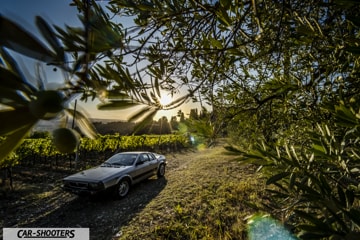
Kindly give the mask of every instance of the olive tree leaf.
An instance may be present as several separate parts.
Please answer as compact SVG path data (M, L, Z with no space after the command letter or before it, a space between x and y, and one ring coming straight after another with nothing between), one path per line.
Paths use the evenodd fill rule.
M231 1L227 0L221 0L219 1L221 6L225 9L229 9L231 5Z
M156 92L159 99L160 97L161 99L161 94L160 90L159 79L155 77L155 79L152 85L153 87L154 92Z
M30 102L21 94L19 94L19 92L13 89L2 87L0 85L0 103L14 108L20 108L25 106Z
M2 143L0 145L0 162L1 162L14 150L21 144L21 140L26 136L29 131L34 125L36 123L36 119L35 121L29 121L29 123L25 125L8 135L7 134L6 140Z
M339 201L345 209L347 206L347 202L345 193L343 189L338 185L337 188L338 195L339 199Z
M26 83L17 75L13 72L9 70L2 67L0 67L0 87L9 88L14 90L18 90L30 95L33 93L35 89L30 85Z
M97 105L97 108L100 110L119 110L131 108L139 105L140 104L131 100L122 100L114 101L115 100L111 101L110 102Z
M216 15L218 19L218 21L222 24L227 27L231 26L232 21L228 14L229 13L227 13L225 8L221 6L219 6L216 11Z
M358 226L360 226L360 212L359 210L355 208L351 208L349 212L348 211L348 215L354 223Z
M144 100L149 104L152 102L150 98L147 94L146 92L141 92L140 95L142 98Z
M29 124L35 123L38 120L28 111L29 110L25 107L21 108L18 108L14 110L4 110L0 111L0 117L1 121L0 128L0 136L2 136L10 134L17 131L25 126Z
M133 132L135 133L137 132L144 127L153 121L153 119L157 112L157 109L153 109L149 111L147 111L147 114L142 121L135 125Z
M6 68L18 75L22 80L24 84L26 84L32 91L36 91L36 88L31 84L29 82L26 78L24 74L24 71L20 70L20 68L16 61L15 60L8 52L4 47L0 47L0 53L1 57L6 65Z
M70 116L74 119L76 124L80 129L83 134L92 139L94 139L95 138L97 134L97 130L96 129L91 122L88 117L83 114L82 112L75 110L75 111L72 109L65 109L65 113Z
M161 106L160 101L160 99L156 96L154 92L150 92L150 96L153 101L153 104L154 102L156 106Z
M336 123L339 125L347 127L355 127L358 123L355 113L354 113L348 108L341 104L342 105L335 106L335 113Z
M294 211L298 216L303 218L304 219L305 219L316 226L318 228L323 230L324 231L330 231L331 229L329 226L320 219L319 219L315 216L302 210L294 210Z
M244 154L245 153L232 145L227 145L225 146L224 147L225 151L226 150L225 154L228 155L234 155L236 156Z
M128 121L135 121L140 118L144 116L146 113L152 109L152 107L148 106L146 106L142 108L134 113L129 117Z
M35 19L36 24L40 31L43 36L55 51L57 54L57 56L59 61L66 62L65 56L64 49L56 35L56 34L43 18L39 17L41 16L36 16L36 21Z
M210 42L213 48L222 49L223 47L222 43L221 41L214 38L210 38Z
M266 182L267 186L268 185L275 183L280 180L285 178L289 176L291 174L288 172L282 172L280 173L270 177Z
M162 109L167 110L173 109L178 107L182 105L182 104L188 100L189 96L190 95L186 95L181 97L180 97L174 100L168 104L163 106L162 105Z
M352 190L348 190L348 188L345 192L347 201L347 205L348 207L353 205L355 200L355 195L353 191Z
M38 40L24 29L17 24L10 20L0 15L0 45L4 46L15 51L31 58L46 62L52 62L55 58L55 54L47 48Z
M125 100L131 98L127 93L116 90L109 90L105 93L107 94L107 99L112 100Z

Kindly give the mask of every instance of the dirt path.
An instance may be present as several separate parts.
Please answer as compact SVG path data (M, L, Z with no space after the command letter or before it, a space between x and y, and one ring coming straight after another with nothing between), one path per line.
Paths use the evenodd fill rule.
M90 228L90 239L99 239L126 238L134 231L152 231L153 227L167 221L163 216L172 217L174 207L178 202L183 201L199 190L200 185L202 190L207 185L219 184L225 180L239 181L243 176L239 175L239 164L228 162L231 157L220 154L221 148L217 147L213 149L204 151L190 151L167 155L168 163L166 177L159 179L154 177L133 187L128 196L120 200L115 200L110 196L102 196L95 198L79 198L63 191L60 187L60 179L68 173L37 173L37 178L31 177L31 173L25 170L21 173L23 179L29 178L29 180L17 185L16 194L11 194L5 198L0 199L0 227L2 236L2 227L83 227Z

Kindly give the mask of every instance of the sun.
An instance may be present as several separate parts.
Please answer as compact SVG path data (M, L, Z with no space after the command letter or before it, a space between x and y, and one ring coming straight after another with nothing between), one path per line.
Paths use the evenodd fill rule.
M165 94L161 96L160 100L159 100L161 105L164 106L165 106L171 103L172 101L172 97L169 95Z

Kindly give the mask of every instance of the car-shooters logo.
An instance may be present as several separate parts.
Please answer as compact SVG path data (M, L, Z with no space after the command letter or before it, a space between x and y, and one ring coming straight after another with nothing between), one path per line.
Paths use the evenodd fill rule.
M89 240L89 228L3 228L3 240L17 240L22 239L26 240L45 239L70 240L68 239L75 240Z

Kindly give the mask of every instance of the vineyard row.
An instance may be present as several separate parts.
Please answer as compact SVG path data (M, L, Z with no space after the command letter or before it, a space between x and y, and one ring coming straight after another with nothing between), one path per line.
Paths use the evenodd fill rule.
M173 134L165 135L153 135L131 136L123 136L117 134L113 135L99 135L96 139L82 138L77 151L77 157L81 160L85 160L89 158L98 158L98 156L104 156L100 158L105 158L117 152L124 151L129 151L142 150L160 152L169 152L178 151L189 146L189 138L184 135L177 135ZM52 161L51 164L58 165L59 158L64 159L70 159L74 158L75 154L60 154L54 146L50 138L30 138L24 140L14 153L15 154L10 155L6 161L2 163L0 167L13 166L19 164L33 164Z

